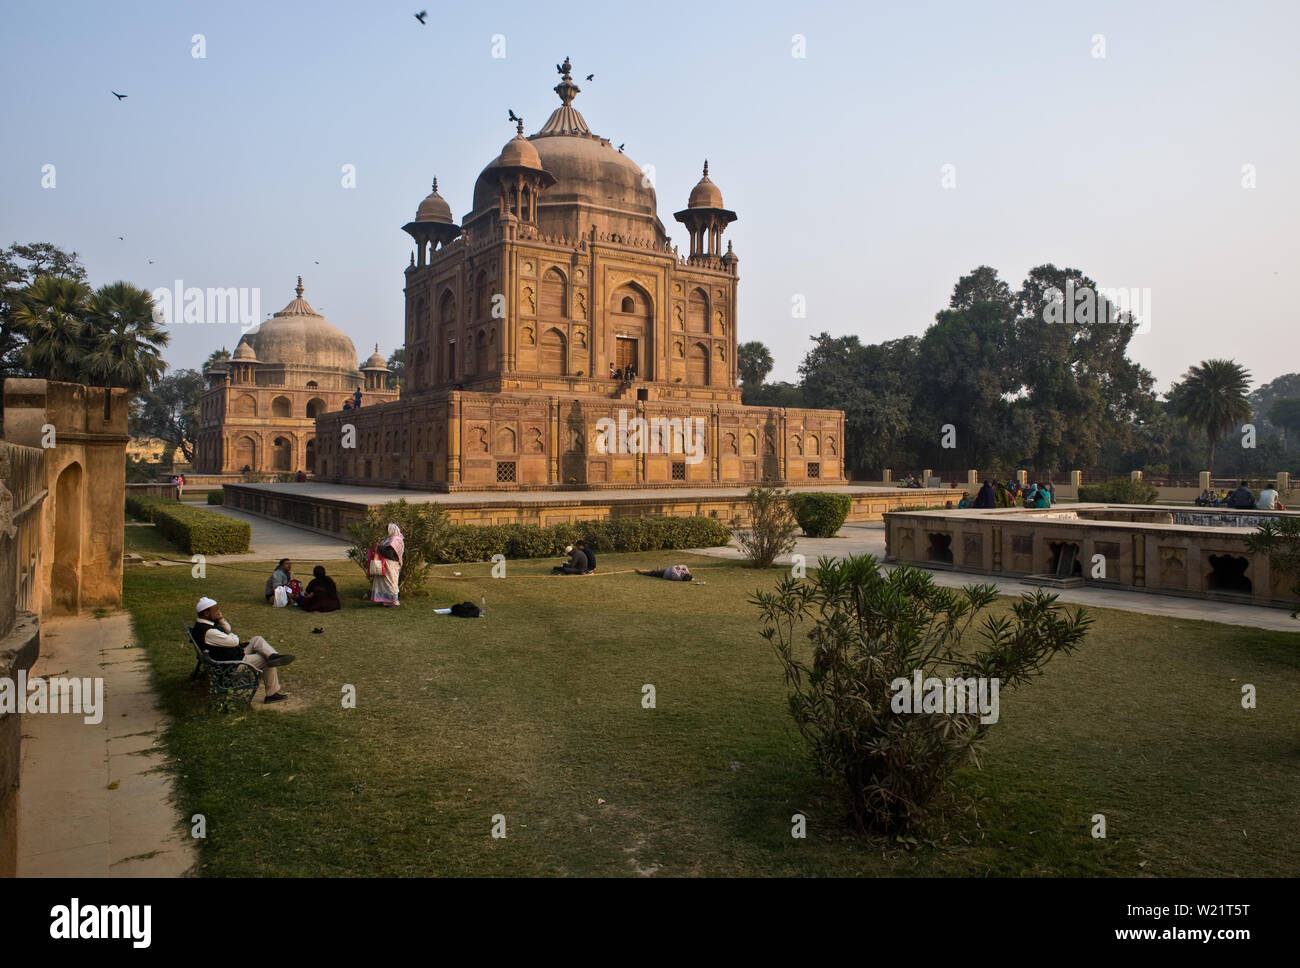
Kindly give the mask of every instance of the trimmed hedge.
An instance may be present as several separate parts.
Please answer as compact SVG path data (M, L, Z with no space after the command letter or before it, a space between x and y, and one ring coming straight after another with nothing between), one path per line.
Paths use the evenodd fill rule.
M497 553L508 559L539 558L563 554L564 547L579 539L587 542L595 552L634 552L722 546L730 542L730 530L715 519L699 517L669 517L665 518L620 518L543 527L532 525L463 525L450 527L436 557L439 563L453 563L490 560Z
M218 489L218 490L207 491L206 500L207 505L224 505L224 490Z
M1078 498L1080 502L1091 502L1137 504L1153 504L1158 496L1158 489L1150 484L1128 478L1116 478L1100 484L1084 485L1079 488Z
M155 506L166 503L177 503L168 501L164 498L154 495L142 495L136 496L128 494L125 499L125 509L131 516L140 520L152 521L152 510Z
M196 507L183 505L177 502L161 502L150 508L153 521L158 531L187 553L211 555L244 553L248 551L251 537L251 529L249 523Z
M822 538L834 537L842 526L851 508L851 497L846 494L835 494L823 492L795 492L788 496L787 501L804 533L809 537Z

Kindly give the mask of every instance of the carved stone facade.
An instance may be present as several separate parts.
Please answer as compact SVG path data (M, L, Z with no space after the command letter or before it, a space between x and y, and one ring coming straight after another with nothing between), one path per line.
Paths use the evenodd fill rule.
M763 481L844 480L842 412L744 407L737 384L737 257L721 236L736 214L723 208L721 193L705 173L677 218L690 232L690 254L679 254L659 221L652 178L607 140L591 133L572 102L578 91L566 60L556 92L563 103L537 133L525 138L521 120L515 136L477 178L472 210L458 226L437 188L420 204L415 220L403 227L418 244L406 272L406 386L401 402L317 417L318 477L339 482L419 486L442 490L728 484ZM611 439L600 430L639 421L658 429L638 439Z
M397 400L399 392L387 388L389 372L376 344L375 353L358 369L356 351L349 337L322 318L303 298L302 280L299 276L295 300L241 340L231 359L207 369L208 387L200 400L200 427L195 444L195 469L200 473L278 472L315 471L315 419L324 413L353 406L360 390L362 407Z

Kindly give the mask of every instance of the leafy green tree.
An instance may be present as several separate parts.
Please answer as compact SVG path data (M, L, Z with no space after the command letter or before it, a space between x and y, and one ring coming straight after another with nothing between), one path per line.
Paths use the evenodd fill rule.
M748 406L791 407L797 408L806 406L803 387L797 384L781 381L774 383L766 383L756 386L742 386L742 403Z
M954 771L978 760L979 749L996 718L991 699L1004 689L1030 681L1054 655L1071 653L1082 643L1092 621L1080 608L1068 613L1056 604L1056 596L1039 591L1020 597L1009 614L989 614L998 596L995 585L979 585L957 590L938 586L929 573L903 565L885 575L872 555L835 560L822 557L806 578L785 577L772 592L757 592L749 599L761 612L763 636L775 649L790 689L788 706L819 772L839 783L856 826L891 832L909 828L950 803ZM924 681L939 679L942 698L952 697L937 709L917 695L900 705L903 688L911 686L917 673ZM977 705L979 679L985 682L986 709ZM974 647L963 641L974 625Z
M770 352L764 344L758 341L743 342L738 348L737 363L742 382L745 387L759 387L775 365Z
M387 366L391 373L388 379L388 389L394 389L405 390L405 347L397 347L387 360Z
M1268 419L1283 429L1286 434L1287 444L1293 444L1300 435L1300 396L1282 398L1274 401L1268 412Z
M41 275L19 294L12 318L25 342L24 366L28 373L51 380L79 382L83 373L86 332L85 318L90 291L86 284L69 276Z
M21 328L12 316L18 308L22 291L42 276L64 277L85 283L87 270L80 264L76 252L68 253L49 243L14 243L6 250L0 250L0 381L6 378L31 375L26 366L26 347Z
M132 435L157 438L167 442L169 454L179 447L186 462L192 462L194 457L194 445L199 425L199 405L205 382L202 373L191 369L182 369L165 375L137 398L130 422Z
M93 293L88 301L83 356L83 381L105 387L123 387L134 394L142 391L160 379L166 367L159 350L168 344L170 335L154 321L151 293L124 281L103 285Z
M970 273L960 278L955 286L949 305L949 309L968 309L981 302L989 302L999 305L1010 306L1014 305L1014 298L1008 285L998 277L996 270L988 266L979 266Z
M1110 302L1092 279L1079 270L1046 264L1032 269L1020 288L1011 364L1022 386L1016 410L1018 421L1028 413L1035 424L1033 439L1027 443L1026 458L1039 468L1095 467L1108 440L1125 446L1140 415L1154 402L1152 375L1127 357L1127 349L1138 328L1133 316ZM1065 293L1074 292L1078 305L1064 306ZM1055 303L1059 311L1049 314L1049 305Z
M891 453L897 450L909 429L918 369L916 337L910 337L864 347L856 336L833 337L824 332L812 338L813 346L799 368L803 390L803 405L823 409L841 409L845 411L844 457L846 468L863 474L885 466Z
M1188 420L1190 424L1204 432L1209 442L1208 470L1213 474L1216 444L1241 423L1250 420L1252 408L1245 395L1250 383L1250 373L1233 360L1211 359L1190 368L1177 391L1176 404L1178 414Z

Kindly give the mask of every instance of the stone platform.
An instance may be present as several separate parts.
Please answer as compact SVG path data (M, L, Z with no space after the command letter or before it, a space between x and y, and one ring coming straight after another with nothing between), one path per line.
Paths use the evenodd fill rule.
M546 490L505 493L434 492L310 482L304 483L228 484L223 488L226 506L331 536L346 537L348 525L362 520L368 508L403 499L411 503L435 503L445 508L454 524L531 524L540 526L617 517L645 517L690 516L713 517L727 523L738 517L745 520L747 487L655 488L616 490ZM848 522L879 521L887 510L941 507L961 495L951 489L914 489L830 484L818 487L790 488L794 490L849 494L852 502Z
M1227 512L1220 509L1184 509L1159 506L1080 504L1046 509L937 510L920 512L903 509L885 516L887 560L913 563L926 567L1024 579L1077 580L1087 585L1294 609L1289 577L1271 570L1267 556L1250 551L1246 540L1265 518L1297 517L1300 512L1251 511Z

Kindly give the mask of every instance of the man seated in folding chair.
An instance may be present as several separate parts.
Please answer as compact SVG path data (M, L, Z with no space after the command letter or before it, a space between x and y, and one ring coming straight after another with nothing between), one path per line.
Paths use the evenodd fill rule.
M255 636L245 644L241 644L239 637L232 632L230 624L225 619L216 601L205 596L197 602L197 621L191 632L194 639L214 660L242 660L263 671L262 681L265 686L265 704L286 700L289 696L280 690L277 667L294 661L294 655L276 651L262 636Z

